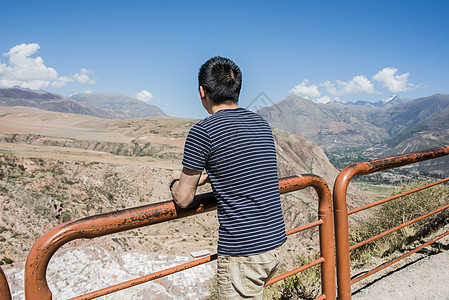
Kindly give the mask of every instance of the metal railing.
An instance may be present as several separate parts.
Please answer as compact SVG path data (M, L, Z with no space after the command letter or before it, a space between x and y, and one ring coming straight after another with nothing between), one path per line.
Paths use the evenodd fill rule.
M369 174L389 169L403 166L448 155L449 153L449 145L424 151L416 152L370 161L358 163L349 166L342 170L336 179L333 193L336 241L338 298L341 300L351 299L351 284L359 281L414 253L449 234L449 231L411 251L400 256L370 271L351 280L350 269L350 251L395 231L445 209L449 207L449 204L438 209L395 227L366 240L353 245L349 246L349 238L348 217L349 215L360 211L395 199L444 182L449 181L449 178L444 179L391 197L386 198L364 206L348 211L346 200L346 194L349 183L356 176Z
M74 239L93 238L163 222L209 211L216 210L216 201L212 193L208 193L196 196L192 205L185 209L175 206L174 201L168 201L82 218L62 224L54 228L39 238L33 246L27 258L25 269L25 293L26 299L51 299L52 295L46 280L46 272L49 261L55 252L63 245ZM314 222L287 231L287 236L319 225L320 245L321 258L270 280L267 285L271 284L316 265L321 264L322 287L322 295L316 299L336 299L335 266L335 255L334 246L332 198L330 190L327 184L321 177L309 174L285 178L279 181L280 193L286 193L313 186L319 196L318 220ZM217 253L199 259L122 283L83 295L71 299L91 299L118 291L208 262L217 258Z
M5 275L1 267L0 268L0 299L3 300L11 300L11 295L8 283Z

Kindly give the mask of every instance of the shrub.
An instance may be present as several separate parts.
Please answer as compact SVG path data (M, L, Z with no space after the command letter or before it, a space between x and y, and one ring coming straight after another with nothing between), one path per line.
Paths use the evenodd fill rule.
M278 295L274 298L278 300L286 300L307 299L311 299L315 298L320 294L321 290L321 271L320 266L315 266L305 270L300 273L285 279L278 289ZM296 262L300 265L304 265L320 257L319 253L313 255L309 255L301 254L297 256Z
M430 212L449 203L449 186L440 184L388 202L376 207L371 215L366 218L356 229L350 232L350 245L359 242L392 228ZM402 248L410 244L415 241L425 237L439 229L449 222L449 208L429 217L412 224L368 244L358 248L351 252L351 260L355 265L366 263L372 256L377 257L382 257ZM398 193L404 192L426 184L425 182L415 182L404 186Z
M5 263L8 264L12 264L13 262L13 260L9 258L5 257L1 260Z
M217 300L218 298L218 291L217 280L217 276L216 273L209 283L209 293L208 300Z

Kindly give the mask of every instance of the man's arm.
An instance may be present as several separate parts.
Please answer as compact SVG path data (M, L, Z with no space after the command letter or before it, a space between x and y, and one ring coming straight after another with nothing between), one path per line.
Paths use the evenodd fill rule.
M177 205L183 208L189 206L193 201L196 191L198 185L202 185L209 182L207 176L201 176L202 172L184 167L180 175L179 180L173 184L172 189L172 196Z

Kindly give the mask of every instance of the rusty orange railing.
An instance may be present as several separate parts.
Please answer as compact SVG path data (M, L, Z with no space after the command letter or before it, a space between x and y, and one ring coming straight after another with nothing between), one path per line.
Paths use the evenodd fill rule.
M175 205L173 201L168 201L82 218L59 225L42 236L33 246L27 258L25 269L25 293L26 299L51 299L52 295L46 280L46 272L48 264L53 254L63 245L75 239L92 238L150 225L209 211L216 209L216 201L212 193L208 193L196 196L192 205L185 209L181 209ZM267 285L271 284L315 265L321 264L322 284L322 295L316 299L336 299L335 267L332 204L331 192L327 184L322 178L315 175L305 174L306 175L284 178L279 181L280 192L285 193L302 189L308 187L313 187L317 192L319 199L319 219L309 224L287 231L288 235L317 226L319 226L321 257L310 263L272 279ZM119 284L86 294L71 299L91 299L105 295L196 266L217 259L217 253L193 261Z
M449 181L448 178L387 198L375 202L352 210L348 211L346 200L346 194L349 183L356 176L369 174L389 169L449 155L449 146L444 146L438 148L380 159L358 163L349 166L342 170L335 181L333 196L334 206L335 228L336 245L338 298L341 300L351 299L351 284L359 281L385 268L449 234L449 231L440 236L401 256L351 280L350 269L350 260L349 255L350 251L372 241L445 209L449 207L449 204L415 219L393 228L359 243L349 246L348 215L355 213L360 211L395 199L441 183Z
M0 299L3 300L11 300L11 295L8 283L7 282L6 277L1 267L0 268Z

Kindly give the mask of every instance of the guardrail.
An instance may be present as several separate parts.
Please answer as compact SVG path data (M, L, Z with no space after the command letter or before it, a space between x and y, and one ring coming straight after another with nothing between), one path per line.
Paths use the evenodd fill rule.
M411 251L402 255L395 259L351 280L350 269L350 260L349 255L350 251L372 241L445 209L449 207L449 205L444 206L436 210L377 235L365 241L349 246L348 216L359 211L384 203L425 188L448 181L449 178L444 179L436 182L398 195L383 199L367 205L348 211L346 200L346 194L349 183L355 176L364 175L419 162L445 156L449 154L449 145L424 151L416 152L365 162L357 163L349 166L342 170L336 179L333 194L336 241L338 298L341 300L351 299L351 284L359 281L367 277L404 258L449 234L449 231Z
M205 212L216 209L216 201L212 193L208 193L196 196L192 205L185 209L175 206L173 200L82 218L59 225L42 236L33 246L27 258L25 269L25 293L26 299L51 299L52 295L46 280L46 272L49 261L55 252L63 245L74 239L93 238L150 225ZM335 266L335 259L333 227L332 202L331 192L327 184L321 177L310 174L285 178L279 180L279 188L281 193L286 193L312 186L317 192L319 199L318 220L314 222L287 231L287 236L319 225L321 258L270 280L267 285L271 284L316 265L321 264L322 283L322 295L316 299L336 299ZM71 299L91 299L108 294L177 272L217 259L217 253L184 264L83 295Z

